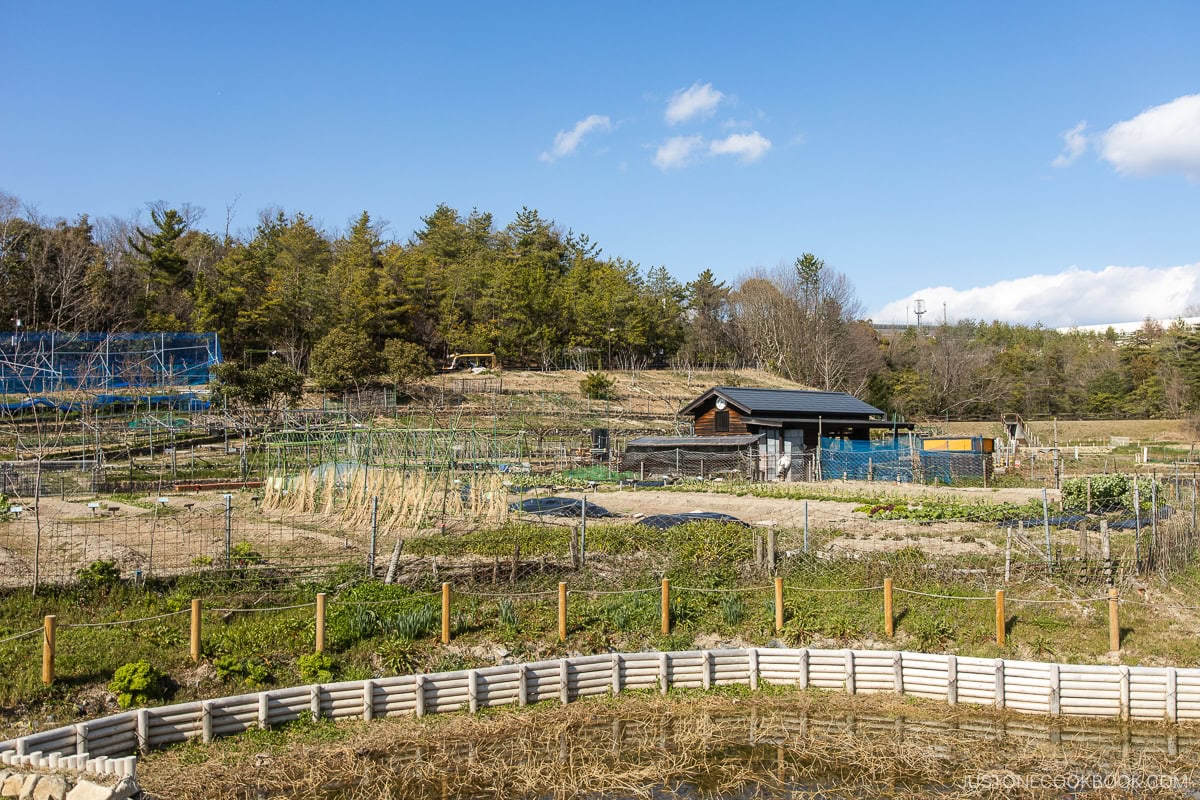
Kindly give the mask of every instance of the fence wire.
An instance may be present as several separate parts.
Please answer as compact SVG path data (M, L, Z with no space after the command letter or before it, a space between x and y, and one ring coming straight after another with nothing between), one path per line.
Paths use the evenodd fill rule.
M346 567L397 580L428 580L453 576L490 584L580 566L594 558L622 564L638 549L637 568L667 572L690 559L729 565L748 584L761 573L775 571L822 588L877 585L885 577L904 574L975 583L1045 579L1069 585L1114 585L1148 573L1173 573L1193 563L1199 550L1196 479L1179 473L1158 478L1105 475L1065 479L1062 491L1024 490L1004 504L980 487L972 494L953 489L900 489L884 481L857 483L747 482L743 476L757 466L746 454L678 453L681 463L692 463L705 474L681 483L623 475L624 485L589 491L586 519L575 506L559 515L513 511L520 501L582 496L577 481L575 489L481 478L477 470L441 474L418 483L392 478L376 468L364 479L352 471L329 470L322 482L309 482L307 498L280 488L272 505L267 493L238 495L227 509L221 495L170 495L165 504L143 499L42 498L38 515L30 508L0 525L0 587L69 583L85 577L96 563L108 563L126 578L137 580L203 573L226 579L301 576ZM654 519L667 526L695 511L733 520L738 533L708 540L699 532L690 540L646 526ZM493 531L484 548L468 537L481 531Z

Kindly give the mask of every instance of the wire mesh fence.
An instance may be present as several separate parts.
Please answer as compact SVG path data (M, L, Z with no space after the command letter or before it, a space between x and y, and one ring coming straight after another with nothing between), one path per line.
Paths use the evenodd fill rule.
M104 497L78 489L38 500L13 500L13 518L0 524L0 585L67 584L96 561L112 562L123 575L153 578L210 570L312 570L351 565L378 575L430 572L423 559L440 558L442 572L459 569L486 581L539 569L575 568L588 559L619 566L637 552L636 568L667 571L692 558L728 565L734 579L778 570L823 585L871 585L901 571L959 581L991 583L1035 577L1070 584L1111 584L1151 573L1173 573L1193 563L1200 547L1197 520L1197 484L1195 478L1109 475L1065 479L1062 489L940 489L883 482L750 482L745 475L762 467L760 454L671 453L697 469L695 479L673 483L651 480L651 468L602 473L625 484L582 490L600 471L572 481L576 489L475 469L433 473L342 464L268 481L253 493L232 494L229 507L221 494ZM719 536L685 527L685 536L663 533L679 524L724 523L731 531ZM522 506L556 498L569 501L540 508ZM485 549L469 538L487 532Z

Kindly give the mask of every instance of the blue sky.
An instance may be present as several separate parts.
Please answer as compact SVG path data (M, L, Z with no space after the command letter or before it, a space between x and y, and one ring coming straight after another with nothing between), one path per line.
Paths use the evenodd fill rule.
M52 216L132 215L150 201L190 202L208 209L203 226L223 229L226 204L236 202L235 228L249 228L263 206L305 211L335 231L364 208L404 239L438 203L492 212L502 226L524 205L599 242L606 254L668 268L685 282L707 266L731 284L748 269L779 266L810 250L850 277L868 313L883 321L901 320L913 296L950 315L1063 325L1175 316L1200 297L1200 3L606 3L602 4L32 3L0 0L0 189Z

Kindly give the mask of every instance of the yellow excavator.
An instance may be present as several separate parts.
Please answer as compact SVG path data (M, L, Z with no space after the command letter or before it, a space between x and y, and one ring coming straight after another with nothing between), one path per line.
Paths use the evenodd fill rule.
M441 370L445 372L452 372L460 370L480 367L493 370L500 369L500 362L494 353L468 353L464 354L451 354Z

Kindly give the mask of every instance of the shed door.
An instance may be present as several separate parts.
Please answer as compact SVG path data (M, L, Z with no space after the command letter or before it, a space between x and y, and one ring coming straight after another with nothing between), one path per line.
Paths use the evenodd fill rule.
M805 447L803 430L799 429L788 429L783 431L783 451L790 454L794 455L804 451Z

